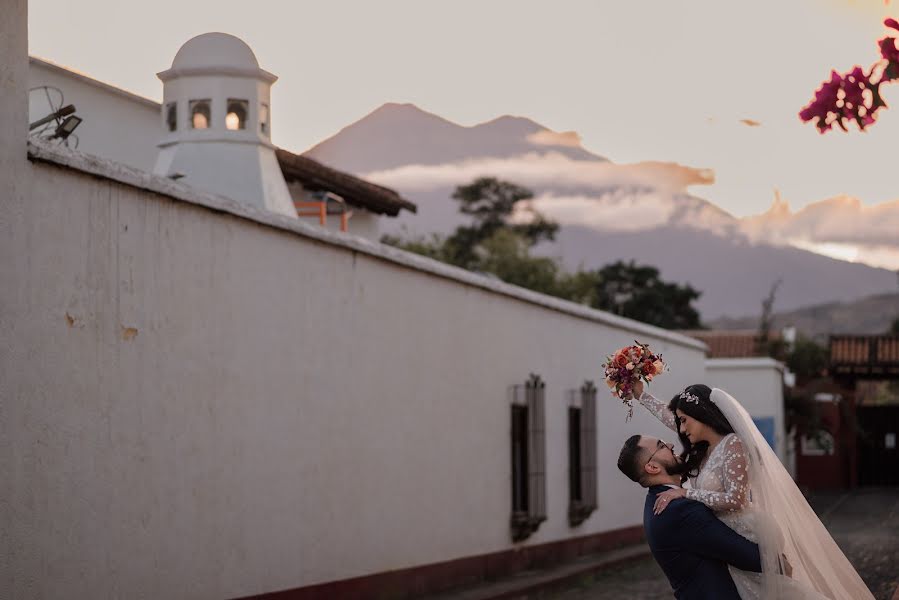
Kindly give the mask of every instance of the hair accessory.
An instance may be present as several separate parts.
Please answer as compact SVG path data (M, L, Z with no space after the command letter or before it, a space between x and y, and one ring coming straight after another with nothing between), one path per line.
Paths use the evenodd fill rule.
M679 396L680 399L684 400L689 403L694 403L698 404L699 400L698 396L684 390Z

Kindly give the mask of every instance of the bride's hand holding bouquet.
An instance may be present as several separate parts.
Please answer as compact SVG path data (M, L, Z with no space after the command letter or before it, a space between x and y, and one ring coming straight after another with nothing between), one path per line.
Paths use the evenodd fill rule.
M657 355L652 352L647 344L642 344L636 341L634 345L623 347L608 357L603 365L605 379L612 395L618 397L628 408L628 420L632 417L633 411L632 400L643 392L643 382L651 382L653 378L663 373L667 367L662 358L661 354Z

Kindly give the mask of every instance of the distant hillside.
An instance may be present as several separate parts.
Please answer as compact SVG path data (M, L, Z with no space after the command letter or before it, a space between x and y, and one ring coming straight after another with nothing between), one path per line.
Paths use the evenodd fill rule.
M877 334L886 332L895 318L899 317L899 293L875 295L851 302L838 302L816 305L776 314L774 320L774 328L794 326L807 336L823 339L830 334ZM740 318L721 318L706 324L710 327L724 329L753 329L758 326L759 315Z
M554 244L544 244L539 249L542 254L559 257L568 268L597 268L618 260L630 260L658 267L664 280L690 284L703 293L697 303L704 323L726 316L754 315L760 313L762 300L766 297L775 281L782 279L775 306L786 310L797 310L819 302L850 302L896 288L896 275L890 271L838 260L795 248L753 244L738 236L725 237L706 231L681 227L663 227L648 231L628 232L603 232L584 227L561 227Z
M309 156L394 189L417 204L419 211L380 221L381 233L412 237L448 233L467 220L451 197L455 187L481 176L494 176L530 188L535 194L533 208L561 224L556 243L543 245L538 251L560 259L569 268L597 268L619 260L633 260L658 267L664 280L691 284L703 293L697 304L703 321L757 313L773 282L783 279L776 305L785 311L825 302L848 302L896 290L896 274L889 270L834 259L791 246L789 236L770 235L794 227L802 239L814 240L815 222L849 223L878 243L889 245L884 231L895 231L894 222L899 226L899 207L870 210L846 200L827 202L793 215L782 202L763 216L745 222L689 191L692 186L713 183L715 175L703 169L672 163L646 162L619 165L584 148L575 132L555 132L528 118L505 116L474 126L461 126L410 104L386 104L306 152Z

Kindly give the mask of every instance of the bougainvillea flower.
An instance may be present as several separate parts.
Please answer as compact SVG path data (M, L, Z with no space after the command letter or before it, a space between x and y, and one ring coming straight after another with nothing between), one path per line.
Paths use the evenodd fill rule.
M833 124L827 122L828 114L839 112L837 105L839 99L838 94L842 86L843 79L836 71L832 71L831 79L822 83L821 87L815 92L815 97L799 114L802 121L806 122L817 119L816 125L822 134L830 129Z
M876 121L876 114L878 110L887 106L880 93L880 85L887 82L899 80L899 49L896 37L886 37L878 41L883 60L872 66L867 74L861 67L857 66L843 76L832 70L830 81L823 82L820 88L816 90L814 99L800 111L799 116L803 122L813 121L820 133L826 133L835 125L848 132L847 123L854 121L861 131ZM888 18L883 21L885 26L899 31L899 20Z
M894 63L899 61L899 50L896 45L896 38L892 37L887 37L879 40L878 45L880 46L881 56L886 60Z

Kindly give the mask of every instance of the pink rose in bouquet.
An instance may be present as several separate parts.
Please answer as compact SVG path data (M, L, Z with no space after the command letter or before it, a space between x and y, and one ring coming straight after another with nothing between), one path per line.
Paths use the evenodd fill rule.
M661 374L667 368L661 355L653 354L648 345L639 343L635 339L635 345L623 347L608 357L603 365L605 380L613 395L621 399L624 404L628 406L628 421L631 417L633 412L632 401L634 397L634 390L638 381L650 382L655 377Z

